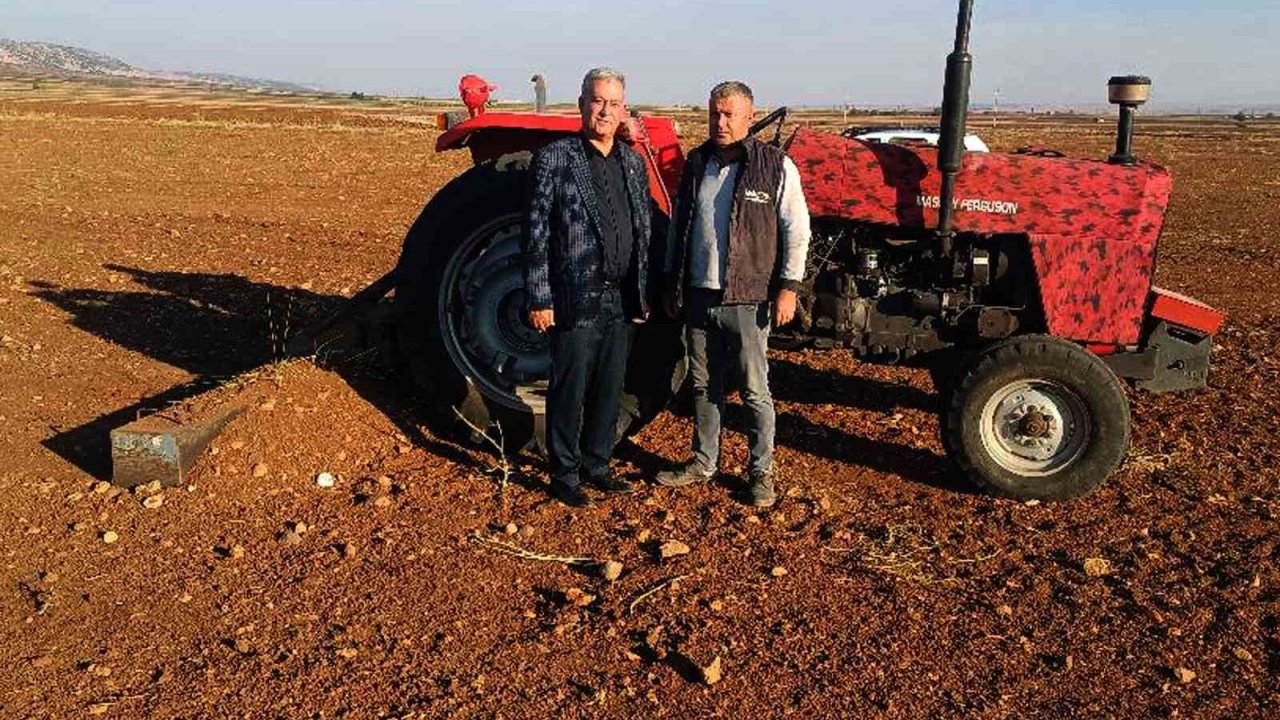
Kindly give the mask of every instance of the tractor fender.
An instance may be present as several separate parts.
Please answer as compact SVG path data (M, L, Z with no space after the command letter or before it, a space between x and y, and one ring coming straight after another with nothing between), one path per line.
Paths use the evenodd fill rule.
M532 152L557 139L580 132L581 124L580 116L506 112L489 112L466 120L444 131L436 140L436 152L466 148L470 150L474 165L519 152ZM671 118L644 116L642 120L646 137L629 143L644 157L648 170L651 194L658 208L665 213L670 214L670 197L677 187L684 160L675 123Z

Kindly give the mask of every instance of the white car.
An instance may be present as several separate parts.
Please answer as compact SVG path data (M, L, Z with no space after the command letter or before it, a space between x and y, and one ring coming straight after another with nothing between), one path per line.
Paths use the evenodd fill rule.
M935 129L866 128L845 132L846 136L872 143L901 144L925 144L931 146L938 146L941 133ZM987 153L991 150L984 141L975 134L967 134L964 138L965 151Z

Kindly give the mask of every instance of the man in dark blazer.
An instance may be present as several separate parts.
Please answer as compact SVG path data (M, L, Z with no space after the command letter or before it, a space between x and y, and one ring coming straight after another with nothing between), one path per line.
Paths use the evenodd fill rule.
M552 363L546 406L546 431L552 495L569 506L582 507L593 503L580 487L584 482L607 493L631 492L631 483L612 474L609 468L632 333L631 324L647 318L646 288L650 214L647 168L639 154L614 136L627 118L624 75L610 68L595 68L584 76L579 103L582 119L582 133L550 143L535 154L532 165L532 185L523 244L529 322L537 331L549 333Z

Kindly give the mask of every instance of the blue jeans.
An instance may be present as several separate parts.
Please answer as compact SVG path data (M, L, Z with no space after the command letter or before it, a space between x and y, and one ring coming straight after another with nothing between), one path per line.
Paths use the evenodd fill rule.
M770 303L721 305L722 291L691 288L686 292L687 334L689 369L693 384L696 424L692 445L694 460L700 471L712 474L718 467L723 402L729 378L739 380L742 399L750 414L750 424L747 431L750 454L748 473L753 476L772 473L776 417L768 383L767 341L770 330Z

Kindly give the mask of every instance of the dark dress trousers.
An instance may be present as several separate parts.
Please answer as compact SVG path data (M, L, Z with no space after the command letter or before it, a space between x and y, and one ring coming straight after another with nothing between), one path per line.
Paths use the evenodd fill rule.
M646 284L650 213L647 171L641 156L619 140L606 157L580 135L556 141L536 152L532 168L532 183L523 248L529 309L553 309L556 323L549 331L552 361L546 406L547 447L552 482L575 487L582 477L599 477L608 472L630 344L631 320L647 315Z

